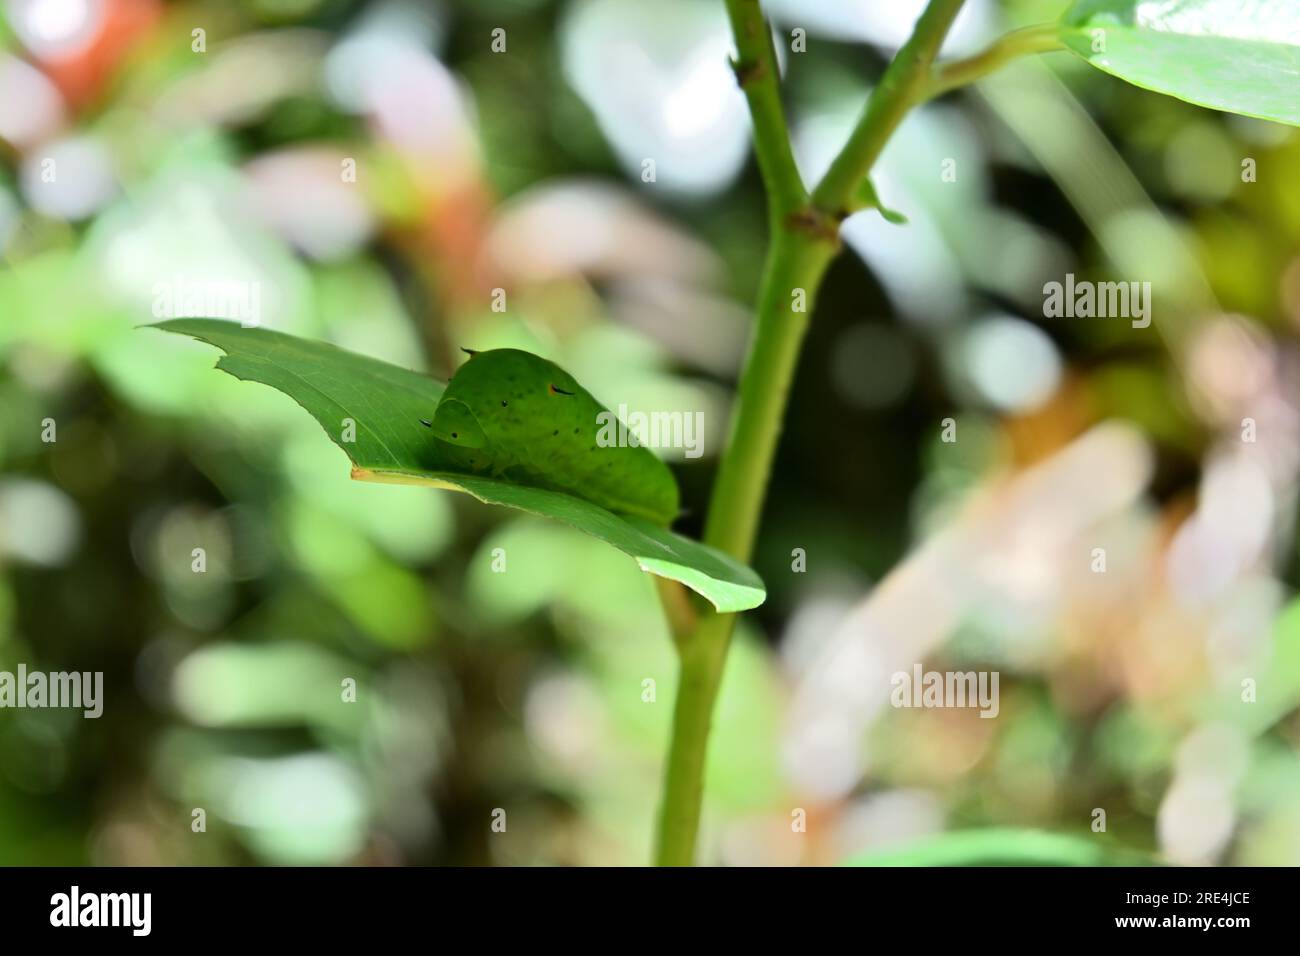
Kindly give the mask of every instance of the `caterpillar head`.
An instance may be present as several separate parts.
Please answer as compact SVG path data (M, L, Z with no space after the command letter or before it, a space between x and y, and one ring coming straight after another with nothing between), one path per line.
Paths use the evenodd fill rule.
M465 448L483 448L487 443L487 436L469 406L460 400L448 399L439 403L430 426L436 438L453 445Z

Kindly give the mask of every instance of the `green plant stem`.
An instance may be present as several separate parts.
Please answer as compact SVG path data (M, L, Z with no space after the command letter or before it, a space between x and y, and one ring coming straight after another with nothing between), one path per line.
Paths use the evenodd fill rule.
M689 640L679 642L679 678L673 715L672 732L663 785L663 796L658 825L655 861L658 866L689 866L693 863L703 797L704 772L713 708L722 674L735 616L711 614L703 618Z
M846 143L813 193L814 204L821 211L838 219L850 210L852 198L906 113L924 98L930 79L931 69L943 40L965 0L931 0L918 20L913 33L886 69L880 81L872 90L863 113Z
M773 228L759 292L754 332L740 381L729 440L712 492L704 540L745 562L750 560L785 408L803 340L823 275L839 249L838 226L853 196L906 111L922 97L936 53L963 0L932 0L872 95L856 129L811 198L807 195L794 164L780 99L771 35L756 0L726 0L739 55L736 70L753 114L755 149L765 184ZM736 617L703 610L692 632L677 637L680 671L657 838L656 859L660 865L692 865L695 856L710 727Z
M823 274L840 247L836 235L818 235L788 223L773 237L768 251L752 337L732 414L732 430L712 491L703 540L745 562L751 557L771 466L800 350Z
M838 245L789 226L777 234L769 250L751 349L742 376L731 438L713 490L704 541L747 562L750 556L788 392L816 291ZM670 747L666 766L656 859L659 865L686 866L693 862L701 809L706 752L714 706L736 617L703 610L694 631L678 638L680 668ZM806 289L806 312L791 312L792 289Z
M780 94L778 63L772 43L772 31L763 14L758 0L726 0L726 7L738 55L731 63L737 80L746 97L752 120L754 148L767 193L769 215L775 232L782 218L805 204L808 197L794 158Z
M1013 59L1028 55L1065 49L1057 23L1043 23L1015 30L1000 38L987 48L974 56L938 65L933 71L930 81L922 94L924 99L936 97L955 88L969 84L998 69Z

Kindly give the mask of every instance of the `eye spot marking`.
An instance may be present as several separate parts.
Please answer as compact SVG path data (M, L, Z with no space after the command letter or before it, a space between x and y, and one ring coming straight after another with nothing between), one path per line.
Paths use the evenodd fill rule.
M501 403L501 407L507 407L508 405L508 401L504 399L502 399L500 405Z
M451 435L452 438L458 438L458 433L456 432L452 432Z

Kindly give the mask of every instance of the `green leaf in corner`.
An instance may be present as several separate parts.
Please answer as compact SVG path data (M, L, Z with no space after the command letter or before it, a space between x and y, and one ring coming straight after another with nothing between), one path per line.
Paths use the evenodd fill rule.
M1158 4L1139 0L1076 0L1061 20L1061 39L1070 49L1096 67L1140 87L1173 96L1201 106L1300 126L1300 4L1293 0L1164 0Z
M562 370L528 353L485 352L476 356L446 386L421 374L326 344L222 320L195 318L167 320L152 327L190 336L224 351L216 366L242 380L264 383L288 395L310 413L353 463L352 476L358 480L422 485L466 492L479 500L562 521L631 555L644 571L681 582L701 594L721 612L738 612L758 606L766 598L762 582L751 569L720 552L670 531L666 526L676 505L676 485L666 467L643 448L591 448L573 428L595 428L596 402ZM546 460L560 463L561 471L529 469L531 457L512 453L540 435L565 445ZM467 470L483 454L496 455L490 477ZM502 402L512 403L510 417L492 418ZM596 476L608 469L620 477L602 486ZM509 390L499 395L485 386L492 381Z
M940 867L973 866L1142 866L1157 865L1157 861L1143 853L1118 846L1102 838L1074 836L1033 829L992 827L948 832L852 857L843 865L864 867L917 866Z
M859 209L876 208L886 221L896 225L905 225L908 221L906 216L883 205L871 179L866 177L858 187L855 196L856 207Z

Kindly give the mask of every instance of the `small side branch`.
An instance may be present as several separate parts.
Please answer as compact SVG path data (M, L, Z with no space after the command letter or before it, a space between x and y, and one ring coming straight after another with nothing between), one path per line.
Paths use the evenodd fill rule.
M938 65L933 71L930 81L923 94L923 99L929 99L976 81L1017 57L1065 49L1056 23L1043 23L1013 31L1000 38L986 49L973 56Z
M919 19L913 33L887 68L879 83L872 91L865 108L848 141L813 192L813 201L818 208L834 216L847 211L860 184L867 177L885 145L909 110L924 98L930 79L932 67L944 38L965 0L931 0Z

